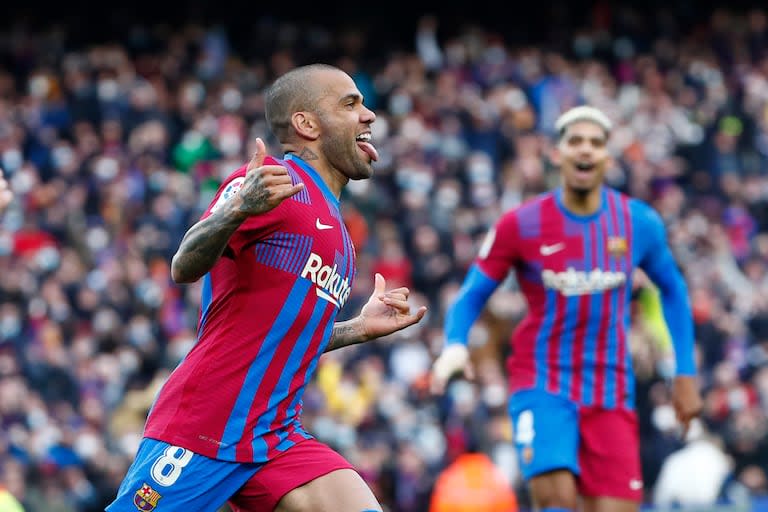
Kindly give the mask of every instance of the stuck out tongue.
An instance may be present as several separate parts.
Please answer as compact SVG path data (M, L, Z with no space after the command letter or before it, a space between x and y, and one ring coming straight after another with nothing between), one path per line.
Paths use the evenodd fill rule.
M368 154L373 161L378 161L378 153L374 146L370 143L366 142L357 142L357 145L367 154Z

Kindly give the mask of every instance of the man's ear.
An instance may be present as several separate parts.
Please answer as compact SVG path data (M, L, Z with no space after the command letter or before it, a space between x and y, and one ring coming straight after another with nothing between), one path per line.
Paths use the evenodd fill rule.
M320 134L319 124L316 115L311 112L302 111L296 112L291 116L291 121L294 131L302 138L313 140L316 140Z

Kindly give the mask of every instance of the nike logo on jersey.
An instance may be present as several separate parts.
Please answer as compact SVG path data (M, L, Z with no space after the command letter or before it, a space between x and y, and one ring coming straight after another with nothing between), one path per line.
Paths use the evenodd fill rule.
M331 225L323 224L318 217L316 220L316 228L319 230L324 230L331 229L334 227Z
M639 490L643 488L643 483L641 480L637 479L631 479L629 483L629 486L631 490Z
M565 244L562 242L550 245L540 245L540 254L544 256L548 256L556 253L565 248Z

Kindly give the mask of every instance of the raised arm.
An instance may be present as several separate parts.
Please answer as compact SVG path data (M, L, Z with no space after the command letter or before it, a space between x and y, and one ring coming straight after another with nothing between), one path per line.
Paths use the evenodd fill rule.
M246 173L238 192L228 200L212 208L212 213L192 226L184 236L176 253L172 258L171 273L173 280L178 283L188 283L196 281L210 270L224 251L232 235L249 216L262 214L275 208L283 201L303 189L303 183L293 184L286 168L280 165L263 165L266 154L266 149L262 139L256 139L256 152L248 165Z
M190 283L196 281L210 270L223 252L231 236L243 222L247 219L248 215L243 213L234 205L234 201L229 201L224 207L217 210L210 215L194 224L185 234L177 251L172 258L171 267L171 273L173 280L177 283Z

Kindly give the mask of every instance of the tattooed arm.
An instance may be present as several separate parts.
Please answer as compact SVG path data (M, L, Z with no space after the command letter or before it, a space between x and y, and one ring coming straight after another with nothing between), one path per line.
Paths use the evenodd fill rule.
M223 252L231 236L249 215L230 208L219 209L206 218L193 225L186 233L171 263L171 274L175 283L190 283L196 281L210 270Z
M426 312L426 306L421 306L415 313L411 313L408 301L410 292L406 286L387 291L384 276L376 273L374 291L358 316L350 320L335 323L330 340L326 348L325 352L364 342L396 332L420 321Z
M210 270L224 251L232 235L249 216L262 214L275 208L285 199L294 195L303 189L303 183L293 184L286 168L281 165L263 165L266 152L263 140L256 138L256 152L248 165L245 177L238 193L204 219L192 226L185 235L171 263L171 272L173 280L177 283L188 283L196 281Z
M335 323L333 329L331 338L325 350L327 352L348 346L369 341L359 317L351 320Z

